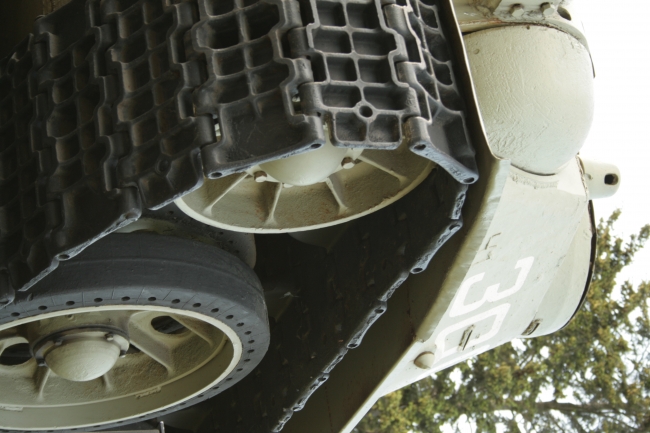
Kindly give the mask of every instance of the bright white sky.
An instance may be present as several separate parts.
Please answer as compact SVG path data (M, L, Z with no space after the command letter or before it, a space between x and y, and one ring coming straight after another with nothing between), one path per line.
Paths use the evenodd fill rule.
M595 87L596 97L595 116L590 135L581 153L583 157L615 163L621 170L621 186L615 197L594 201L597 219L607 217L615 208L621 208L623 213L618 225L619 234L627 236L638 231L641 226L650 223L650 86L650 32L647 27L650 14L650 0L576 0L572 6L579 7L579 18L583 21L596 71ZM636 283L642 280L650 280L650 248L646 248L637 254L635 262L623 275L623 279L630 279Z

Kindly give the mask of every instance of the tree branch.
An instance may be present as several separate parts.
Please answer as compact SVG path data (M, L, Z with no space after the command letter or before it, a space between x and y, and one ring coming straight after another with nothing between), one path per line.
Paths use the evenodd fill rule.
M612 411L615 409L608 403L596 403L581 405L570 403L561 403L555 400L551 401L534 403L538 410L556 410L565 413L578 413L601 414L606 411Z

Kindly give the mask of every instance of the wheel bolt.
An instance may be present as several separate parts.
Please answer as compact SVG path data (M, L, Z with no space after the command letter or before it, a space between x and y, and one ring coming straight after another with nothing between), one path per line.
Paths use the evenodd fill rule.
M552 16L555 12L555 8L552 4L547 2L548 3L543 3L541 6L541 10L544 17L548 17Z
M524 6L520 4L516 4L511 7L510 12L511 16L515 18L522 18L525 12Z
M64 342L60 339L56 339L54 342L55 346L61 346L63 343Z
M105 339L110 342L114 340L114 334L110 333L105 335Z
M355 163L353 159L349 157L344 157L341 164L344 169L350 169L354 167L355 165Z
M259 183L267 181L268 177L267 173L263 171L258 171L254 173L254 180Z
M120 353L119 357L122 358L126 357L127 352L123 350Z

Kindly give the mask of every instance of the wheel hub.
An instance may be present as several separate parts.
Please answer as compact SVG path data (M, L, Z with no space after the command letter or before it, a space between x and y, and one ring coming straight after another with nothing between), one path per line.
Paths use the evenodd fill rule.
M37 363L42 367L47 367L58 376L71 381L78 382L90 381L103 376L111 370L119 358L125 356L130 344L126 336L116 329L98 327L94 328L78 328L52 334L36 344L33 349Z

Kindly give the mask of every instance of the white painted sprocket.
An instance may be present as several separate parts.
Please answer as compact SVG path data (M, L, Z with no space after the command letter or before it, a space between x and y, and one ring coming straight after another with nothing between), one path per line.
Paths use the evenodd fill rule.
M354 149L336 148L328 142L320 149L255 166L245 172L218 179L207 179L201 188L175 201L178 207L191 217L206 224L234 231L261 233L295 232L322 228L346 222L378 210L394 202L408 193L423 181L434 167L434 163L413 153L404 145L395 150Z

